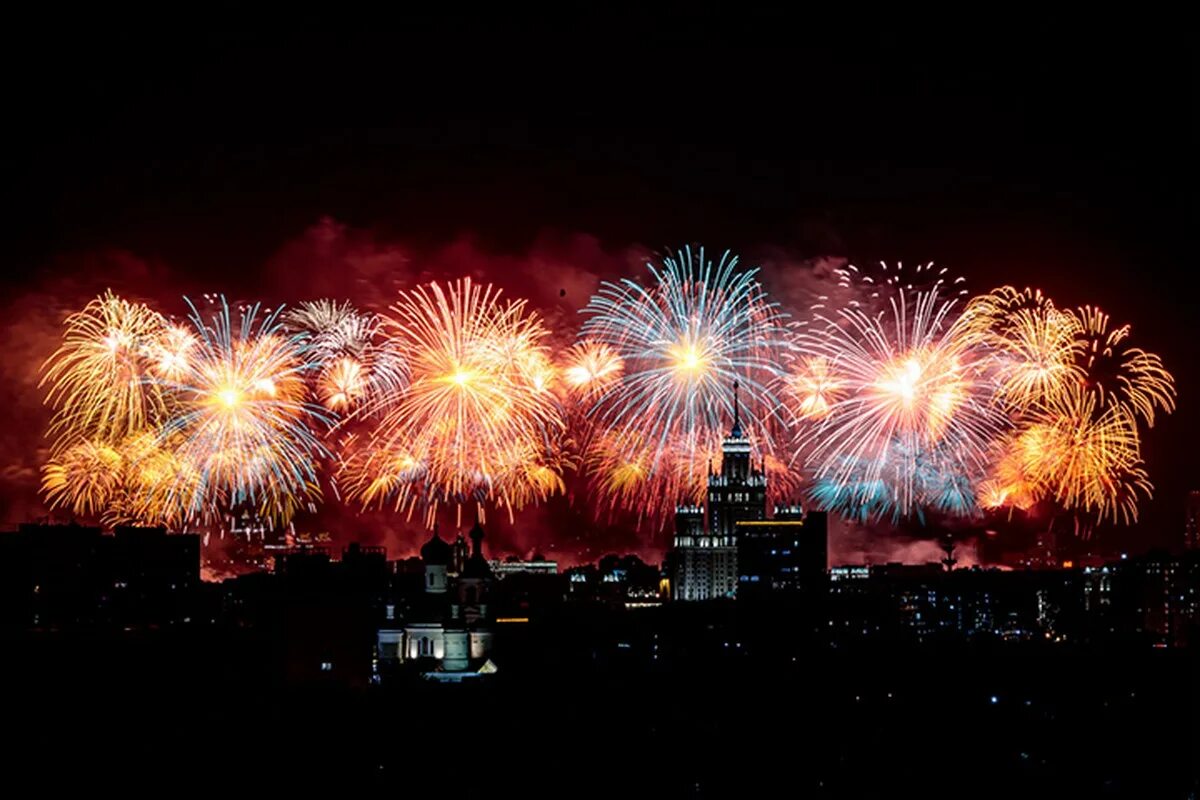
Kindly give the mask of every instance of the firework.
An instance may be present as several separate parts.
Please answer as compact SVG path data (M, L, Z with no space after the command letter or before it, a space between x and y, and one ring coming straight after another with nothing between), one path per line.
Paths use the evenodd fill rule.
M316 379L318 396L325 407L332 411L347 413L381 396L401 391L407 380L407 369L403 359L390 345L380 329L380 319L377 315L362 313L346 302L340 303L328 299L302 303L283 317L287 329L310 334L308 345L310 357L320 365Z
M1123 405L1103 404L1098 394L1080 387L1054 398L1033 412L1030 424L1018 433L1011 447L1023 482L1035 487L1035 493L1052 497L1064 508L1105 520L1129 522L1137 519L1138 496L1150 496L1152 489L1141 461L1139 439L1134 418Z
M980 505L986 508L1010 507L1026 510L1044 498L1079 516L1126 522L1136 519L1138 499L1153 490L1141 462L1137 419L1153 424L1156 410L1174 410L1175 384L1157 356L1126 344L1130 326L1113 328L1108 315L1088 305L1075 311L1060 311L1039 290L1004 287L972 300L958 325L967 339L992 351L1000 384L999 396L1015 422L1012 432L998 441L989 478L980 485Z
M49 433L55 440L54 451L58 451L79 439L113 441L145 428L149 420L163 408L161 392L155 384L146 380L151 362L147 356L164 334L165 320L144 304L130 302L108 292L90 301L83 310L68 317L62 345L45 363L42 385L49 384L47 401L56 411Z
M149 343L148 356L151 371L154 376L167 380L176 380L186 373L191 355L196 343L196 337L185 328L177 325L167 325L156 338Z
M574 345L567 351L561 371L565 382L572 392L589 399L595 399L621 378L624 369L624 365L621 358L613 348L605 344L588 341L582 341Z
M687 247L658 266L647 264L652 279L648 286L633 280L603 284L582 312L588 317L582 328L580 347L607 348L623 366L619 374L610 373L605 390L596 393L588 412L590 420L609 433L608 444L598 443L600 450L589 457L603 503L664 509L685 498L706 474L704 465L733 417L734 383L739 382L760 412L747 434L764 446L771 442L771 425L777 404L773 393L780 350L784 340L783 313L766 296L754 270L739 271L737 258L725 252L716 263ZM636 496L627 488L635 475L642 489ZM605 452L617 441L621 452Z
M1029 289L1022 291L1006 286L971 300L959 322L962 334L974 343L990 350L996 364L1000 400L1011 410L1022 410L1054 397L1083 380L1084 372L1079 362L1083 350L1082 327L1073 313L1058 310L1040 291Z
M929 508L957 514L975 513L974 486L986 474L991 443L1008 422L994 400L997 387L980 350L954 324L957 297L944 298L947 288L943 270L934 280L928 264L915 270L914 281L928 274L933 283L922 289L897 268L881 283L852 269L844 271L843 281L860 283L865 302L854 301L830 316L819 306L813 316L813 324L801 332L794 345L804 365L820 364L822 381L836 380L837 393L818 416L810 412L816 405L811 391L792 395L802 403L790 416L809 423L797 426L798 453L812 473L815 500L853 517L907 516Z
M126 524L177 527L183 522L183 508L169 497L166 487L195 484L195 473L176 456L177 441L164 441L156 431L142 431L114 443L97 440L81 440L64 449L43 467L42 489L51 508L66 508L78 515L98 518L109 525Z
M705 493L705 480L714 458L719 456L719 438L698 444L661 448L634 433L619 431L600 431L586 446L584 463L596 486L598 497L598 510L610 513L630 509L640 518L665 521L680 503L703 504Z
M1019 436L1010 435L996 444L996 455L988 477L980 483L978 490L978 503L983 510L994 510L1007 507L1027 511L1038 502L1040 490L1033 478L1027 474L1022 456L1022 443Z
M63 448L43 467L42 490L51 508L67 508L78 515L97 516L107 511L120 486L120 470L122 458L118 449L102 441L86 439Z
M179 441L174 453L186 470L163 469L153 487L161 502L179 507L186 518L207 521L236 506L247 505L263 518L281 523L319 497L316 461L329 454L313 429L330 422L319 407L309 402L305 377L314 367L308 359L307 338L302 334L288 334L281 326L277 312L260 316L258 305L244 308L236 324L223 297L216 312L207 319L192 305L195 344L177 376L156 379L173 397L171 413L163 422L161 437Z
M1131 414L1141 417L1150 427L1154 424L1156 407L1169 413L1174 410L1175 398L1174 378L1165 368L1159 356L1125 344L1131 330L1129 325L1111 327L1110 316L1091 306L1085 306L1077 310L1076 316L1081 332L1083 369L1087 388L1098 394L1101 401L1122 404Z
M811 357L797 356L790 350L783 354L790 367L782 378L783 385L780 395L786 409L791 412L794 421L819 420L827 416L834 404L844 397L846 384L834 371L829 360L821 356Z
M464 279L444 287L436 282L401 294L384 323L390 344L409 366L411 379L406 387L389 390L366 409L380 418L368 440L349 447L339 480L348 495L365 505L391 503L397 509L423 508L430 523L440 505L492 502L511 510L562 490L558 443L565 426L562 409L550 387L553 371L546 343L548 332L538 316L528 311L524 301L503 301L499 292Z

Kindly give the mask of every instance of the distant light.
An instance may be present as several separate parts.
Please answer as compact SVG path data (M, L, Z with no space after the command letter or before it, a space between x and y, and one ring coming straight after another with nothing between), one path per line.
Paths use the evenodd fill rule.
M1120 557L1122 561L1127 559L1127 553L1121 553Z
M990 701L992 704L996 704L1000 701L999 700L998 696L993 695L990 697Z

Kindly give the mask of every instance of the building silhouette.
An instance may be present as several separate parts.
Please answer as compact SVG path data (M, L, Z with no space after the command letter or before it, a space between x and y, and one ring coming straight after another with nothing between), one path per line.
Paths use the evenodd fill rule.
M668 557L672 600L697 601L735 597L738 587L738 523L765 520L766 510L767 480L763 471L754 467L751 451L752 447L741 426L738 399L738 385L734 382L734 415L732 427L722 443L722 458L719 472L710 470L707 480L706 509L690 504L678 505L676 512L676 528L672 550Z
M803 510L798 506L776 507L771 519L739 521L735 526L736 531L739 599L752 599L780 592L794 592L823 589L826 580L827 558L827 516L825 512Z
M1200 490L1193 490L1189 492L1186 504L1186 510L1184 540L1184 549L1189 550L1200 550Z
M478 520L469 533L473 552L459 565L455 565L457 548L440 538L436 527L420 551L422 589L400 616L392 610L377 635L377 656L385 668L401 664L415 664L424 675L432 678L455 680L493 670L488 658L492 648L491 614L489 604L494 575L482 552L483 529Z
M0 534L0 625L51 629L105 626L130 627L162 625L189 620L194 616L197 589L200 584L200 538L193 534L168 534L164 529L120 526L108 534L93 526L22 524L16 532Z

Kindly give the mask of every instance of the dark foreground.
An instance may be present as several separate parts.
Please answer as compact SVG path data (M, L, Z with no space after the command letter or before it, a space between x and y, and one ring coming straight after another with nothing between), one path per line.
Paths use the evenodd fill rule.
M44 792L71 786L151 792L223 793L244 788L378 790L404 796L493 792L515 797L739 797L775 794L797 797L1190 797L1196 791L1197 667L1194 651L1137 647L1087 648L1011 643L985 645L873 645L869 648L820 648L786 640L788 629L762 631L742 641L706 624L669 634L658 618L632 614L613 624L579 620L506 631L495 656L502 669L488 685L438 686L403 678L364 689L285 685L265 643L216 631L9 638L4 644L5 777Z

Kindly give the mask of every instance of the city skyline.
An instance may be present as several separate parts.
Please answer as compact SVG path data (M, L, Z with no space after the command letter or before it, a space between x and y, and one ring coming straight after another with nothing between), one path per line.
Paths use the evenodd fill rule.
M1195 47L1185 14L991 10L980 16L861 13L843 22L831 7L686 4L621 9L610 5L397 7L343 21L329 8L231 16L211 7L179 24L148 11L18 8L0 58L6 117L0 132L0 222L5 232L0 304L0 674L9 783L53 795L58 788L162 794L179 785L285 794L618 798L1195 797L1200 793L1200 470L1200 343L1195 285Z

